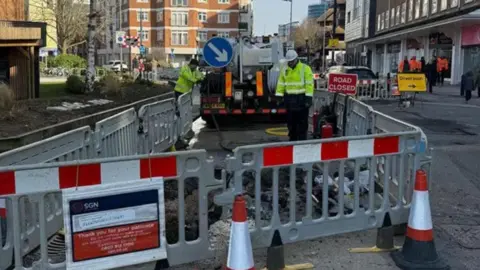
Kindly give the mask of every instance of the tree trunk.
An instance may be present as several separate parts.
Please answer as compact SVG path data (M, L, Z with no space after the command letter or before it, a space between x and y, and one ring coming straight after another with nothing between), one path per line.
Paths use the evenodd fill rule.
M86 92L88 93L93 92L94 88L94 84L96 72L95 67L95 29L96 19L95 0L90 0L90 9L88 23L88 54L87 58L88 66L86 73L86 79L85 77L86 87Z

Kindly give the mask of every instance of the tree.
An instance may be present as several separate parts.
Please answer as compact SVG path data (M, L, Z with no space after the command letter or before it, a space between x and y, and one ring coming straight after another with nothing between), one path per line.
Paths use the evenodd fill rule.
M87 18L89 6L81 1L73 0L32 0L30 3L30 16L32 20L45 22L50 29L54 29L54 31L47 31L47 36L56 42L59 49L62 53L67 53L68 49L85 42L87 23Z
M322 41L323 35L322 28L317 23L315 19L307 19L302 22L302 24L295 29L293 34L294 34L295 45L296 47L300 46L304 46L306 39L308 39L311 52L315 51L321 48L323 44L323 39Z

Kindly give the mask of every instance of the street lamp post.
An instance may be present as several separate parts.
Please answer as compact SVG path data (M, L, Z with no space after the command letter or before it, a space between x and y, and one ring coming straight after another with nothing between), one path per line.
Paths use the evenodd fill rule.
M293 28L293 24L292 26L293 18L293 0L284 0L282 1L290 2L290 14L289 31L289 39L292 43L293 45L293 34L292 36L293 30L292 32Z

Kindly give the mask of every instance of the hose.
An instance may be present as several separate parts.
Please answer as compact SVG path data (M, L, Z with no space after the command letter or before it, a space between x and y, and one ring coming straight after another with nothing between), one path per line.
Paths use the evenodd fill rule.
M279 136L288 136L288 128L286 127L278 127L276 128L269 128L265 130L265 133L270 135Z

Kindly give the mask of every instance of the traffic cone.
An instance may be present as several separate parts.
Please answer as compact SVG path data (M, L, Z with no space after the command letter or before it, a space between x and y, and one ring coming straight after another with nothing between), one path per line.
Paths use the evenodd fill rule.
M450 269L450 267L438 256L433 239L433 230L428 191L428 185L426 173L422 170L417 170L413 198L411 205L405 241L401 251L398 251L391 254L392 258L398 267L405 270L422 269L422 270L439 269Z
M254 270L253 254L248 225L247 221L246 202L242 196L238 195L235 199L233 206L232 221L230 233L230 239L229 243L227 264L225 270Z

